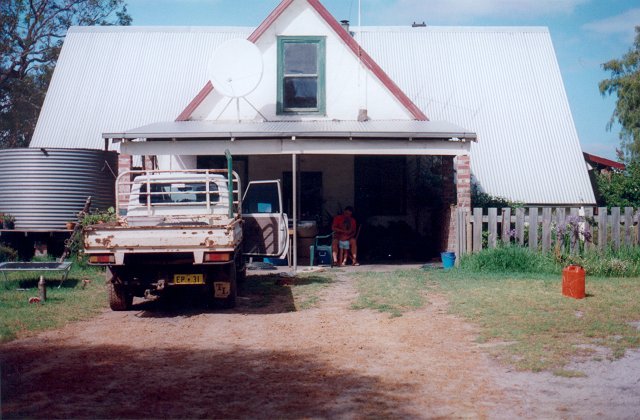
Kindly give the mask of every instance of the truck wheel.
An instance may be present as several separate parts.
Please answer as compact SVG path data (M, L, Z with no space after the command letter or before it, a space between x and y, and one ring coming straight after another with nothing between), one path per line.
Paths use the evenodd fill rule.
M220 268L217 276L214 276L213 287L212 294L213 292L213 301L214 307L228 309L234 308L236 304L237 288L236 268L234 264L229 264ZM225 298L216 297L216 293L224 292L228 292L225 288L227 283L229 286L228 294ZM216 292L216 283L222 283L221 288Z
M241 287L245 284L246 278L246 274L247 270L246 268L246 264L241 259L240 264L236 264L236 283Z
M107 268L106 275L107 284L109 295L109 302L110 308L114 311L123 311L131 309L133 299L133 295L128 291L126 286L115 282L117 281L117 276L112 272L110 268Z

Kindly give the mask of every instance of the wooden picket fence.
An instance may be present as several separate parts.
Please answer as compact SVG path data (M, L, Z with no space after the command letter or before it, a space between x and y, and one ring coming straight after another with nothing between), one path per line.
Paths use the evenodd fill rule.
M523 246L527 245L530 249L546 252L561 247L572 253L582 250L594 249L603 250L609 248L618 249L622 246L640 246L640 210L629 207L622 208L614 207L610 211L605 207L593 208L589 207L577 208L530 207L513 209L507 208L490 208L485 212L480 208L475 208L470 212L464 209L457 209L457 232L456 251L458 255L480 251L484 248L495 248L501 242L505 244L514 243Z

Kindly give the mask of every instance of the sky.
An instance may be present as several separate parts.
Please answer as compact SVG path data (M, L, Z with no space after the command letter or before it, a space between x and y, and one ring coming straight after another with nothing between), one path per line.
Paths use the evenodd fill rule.
M414 21L433 26L545 26L549 28L583 151L615 160L615 151L619 144L619 126L607 127L615 106L615 97L603 97L598 91L598 83L610 75L601 69L603 62L622 57L633 45L635 25L640 25L640 2L636 0L320 0L337 20L347 19L357 26L359 14L363 26L394 25L411 25ZM133 25L152 26L257 26L279 4L278 0L127 0L129 12L133 19Z

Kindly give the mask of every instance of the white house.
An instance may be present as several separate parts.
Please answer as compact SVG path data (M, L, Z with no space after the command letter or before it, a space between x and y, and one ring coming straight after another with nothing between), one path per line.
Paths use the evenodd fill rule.
M228 149L243 179L282 178L289 191L293 172L300 181L299 217L319 219L353 203L361 220L371 227L399 223L430 239L433 250L452 246L451 205L470 208L470 176L486 193L534 205L586 205L596 203L547 28L374 27L348 28L338 22L318 0L283 0L258 28L76 27L69 29L30 147L119 148L124 169L131 163L170 169L215 166ZM241 38L255 44L256 54L241 46L237 55L219 52ZM243 77L256 79L246 95L233 96L234 83L244 88ZM211 79L229 73L230 86L224 86L226 78ZM244 65L258 56L260 65Z

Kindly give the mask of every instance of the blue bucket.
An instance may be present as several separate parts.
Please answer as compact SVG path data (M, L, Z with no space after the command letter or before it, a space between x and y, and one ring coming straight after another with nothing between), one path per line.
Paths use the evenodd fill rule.
M444 269L449 269L454 267L456 257L454 252L441 252L441 257Z

